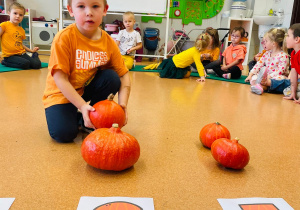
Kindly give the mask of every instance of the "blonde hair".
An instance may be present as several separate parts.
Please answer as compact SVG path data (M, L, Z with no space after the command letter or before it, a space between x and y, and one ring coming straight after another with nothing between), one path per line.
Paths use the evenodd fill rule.
M71 6L72 4L72 0L68 0L68 5ZM104 0L104 4L106 7L107 3L107 0Z
M135 16L133 12L129 11L125 12L123 15L123 17L126 16L132 16L134 20L135 18Z
M26 12L26 11L25 7L21 4L17 2L14 2L9 6L8 11L8 12L12 12L10 11L15 8L20 9L22 9L24 12L24 16Z
M208 34L204 33L202 34L200 34L197 38L195 44L196 49L199 51L205 50L209 45L210 41L210 36Z
M266 34L266 35L271 41L276 42L281 49L285 52L287 53L286 38L286 31L283 29L275 28L273 28L269 30Z

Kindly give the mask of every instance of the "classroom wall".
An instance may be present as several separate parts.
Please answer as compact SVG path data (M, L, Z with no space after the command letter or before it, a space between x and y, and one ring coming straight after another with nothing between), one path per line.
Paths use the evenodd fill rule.
M44 16L46 20L57 19L59 18L59 0L18 0L18 2L22 4L27 8L33 9L36 11L36 15L37 17Z

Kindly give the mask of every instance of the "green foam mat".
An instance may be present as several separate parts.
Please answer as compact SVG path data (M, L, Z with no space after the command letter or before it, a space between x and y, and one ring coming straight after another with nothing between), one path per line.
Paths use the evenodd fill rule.
M245 81L245 80L247 76L242 75L241 78L237 79L227 79L219 77L213 74L208 74L208 77L205 78L208 79L218 80L222 81L231 82L245 84L250 84L246 82ZM159 70L143 70L142 68L146 66L137 65L132 69L129 71L146 72L159 72ZM199 77L199 74L196 72L192 72L191 75L193 77Z
M15 71L23 70L25 69L15 68L7 67L1 64L0 65L0 72L4 72ZM41 69L42 68L48 67L48 63L43 63L42 61L41 65Z

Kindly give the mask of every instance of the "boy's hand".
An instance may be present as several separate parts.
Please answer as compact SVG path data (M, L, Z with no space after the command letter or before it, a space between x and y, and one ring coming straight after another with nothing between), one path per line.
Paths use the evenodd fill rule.
M198 82L205 82L205 76L201 76L200 79L195 80Z
M88 104L84 104L81 108L80 106L80 110L82 113L83 118L84 122L84 126L90 128L96 129L90 120L89 116L89 112L91 111L95 111L95 109L91 106Z
M133 51L132 50L131 48L127 50L126 53L129 54Z
M123 109L125 113L125 121L124 126L127 124L128 118L127 108L126 105L122 104L119 105L123 108Z
M33 53L39 50L39 47L34 47L32 51L33 51Z
M260 56L261 56L261 53L259 53L255 55L254 58L255 61L258 61Z
M289 96L283 97L284 99L289 100L294 100L296 103L297 100L294 93L290 93L292 94Z

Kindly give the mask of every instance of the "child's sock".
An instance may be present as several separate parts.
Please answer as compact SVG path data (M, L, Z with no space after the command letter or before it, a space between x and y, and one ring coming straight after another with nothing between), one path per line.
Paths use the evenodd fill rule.
M32 53L32 56L30 57L35 58L39 56L37 52Z
M228 74L223 74L222 77L226 79L231 79L231 73L226 73Z
M261 85L260 84L256 84L256 85L251 86L251 92L261 95L263 93L263 89Z

